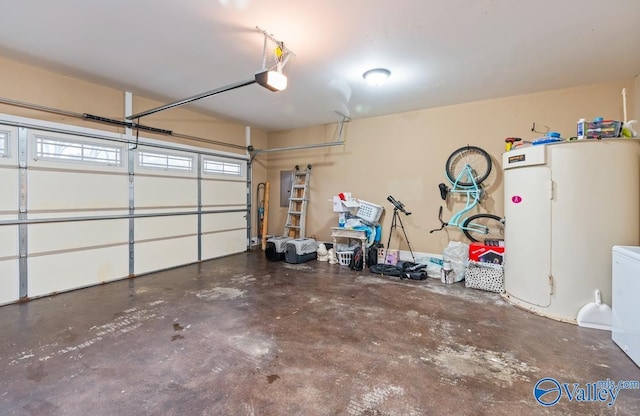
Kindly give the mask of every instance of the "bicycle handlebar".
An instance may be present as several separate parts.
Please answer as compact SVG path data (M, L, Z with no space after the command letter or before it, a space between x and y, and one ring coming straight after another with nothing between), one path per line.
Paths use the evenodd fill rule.
M441 206L440 205L439 210L438 218L441 223L441 227L439 228L430 230L429 233L432 233L436 231L441 231L449 224L443 221L442 222L442 217L443 207Z

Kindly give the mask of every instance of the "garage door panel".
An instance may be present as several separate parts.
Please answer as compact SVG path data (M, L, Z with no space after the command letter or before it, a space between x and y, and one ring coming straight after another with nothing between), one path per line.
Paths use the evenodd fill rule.
M74 222L63 222L39 224L33 224L29 226L28 234L29 250L31 254L36 254L46 252L77 249L96 246L119 244L128 244L129 232L128 219L118 219L116 220L82 221Z
M181 265L193 263L198 261L197 255L198 243L197 236L191 237L177 238L166 240L154 241L138 243L135 246L135 274L140 274L173 267Z
M214 231L219 231L240 228L246 229L247 224L246 219L246 212L237 212L232 213L208 214L202 215L202 232L206 233Z
M0 227L0 258L9 257L18 255L18 225L5 225ZM0 216L0 220L14 220L17 218L14 216Z
M135 220L135 241L163 238L168 238L176 236L182 236L197 233L197 215L180 215L182 216L166 217L144 218L139 218Z
M28 206L30 211L37 210L43 210L50 211L70 209L110 209L114 208L127 209L129 196L128 185L128 179L126 175L109 175L84 172L68 172L31 170L28 177Z
M239 205L246 206L246 182L220 181L204 180L202 184L202 203L204 206L219 205Z
M18 187L18 173L16 169L11 170L0 166L0 195L2 196L0 199L0 211L18 211L19 202Z
M246 230L236 230L207 234L202 235L202 256L203 260L215 258L246 251Z
M19 299L19 283L18 262L18 258L14 259L8 259L0 261L0 305L14 302Z
M28 286L28 297L36 297L98 284L123 278L128 276L128 245L63 253L57 253L53 255L36 256L28 258L28 269L29 273Z
M136 207L190 206L197 207L197 201L198 184L196 178L176 178L140 176L136 176L135 181L135 203Z

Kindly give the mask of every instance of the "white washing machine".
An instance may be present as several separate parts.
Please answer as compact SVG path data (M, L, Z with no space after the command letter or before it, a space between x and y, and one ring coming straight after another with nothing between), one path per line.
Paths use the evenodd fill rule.
M640 139L606 139L602 140L584 140L526 147L503 153L505 205L505 297L509 302L543 316L575 323L580 308L594 299L594 289L601 289L603 302L611 306L611 250L614 245L638 246L640 242Z
M612 306L612 339L640 368L640 319L640 301L640 247L620 246L614 246L612 250L612 277L613 281Z

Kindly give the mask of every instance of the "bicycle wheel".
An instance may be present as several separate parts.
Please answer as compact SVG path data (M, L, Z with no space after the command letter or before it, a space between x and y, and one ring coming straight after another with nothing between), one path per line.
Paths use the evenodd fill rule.
M454 151L449 157L446 162L445 168L446 174L451 183L454 183L463 170L465 165L469 165L473 173L474 177L475 183L479 184L485 180L489 175L491 171L492 165L491 159L488 153L479 147L471 146L465 146ZM457 185L464 186L474 186L469 178L461 178Z
M469 217L463 222L463 232L472 242L479 242L483 241L487 238L502 239L504 238L504 224L503 219L495 215L489 214L477 214Z

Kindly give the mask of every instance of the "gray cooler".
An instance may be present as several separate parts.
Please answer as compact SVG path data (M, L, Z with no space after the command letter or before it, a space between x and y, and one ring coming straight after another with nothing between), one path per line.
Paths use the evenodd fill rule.
M305 262L316 259L317 251L319 246L315 239L306 238L302 239L293 239L287 242L285 246L285 262L293 264L303 263Z

